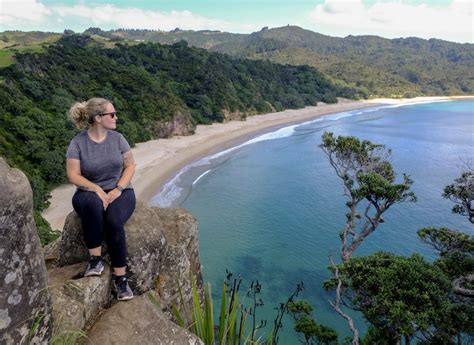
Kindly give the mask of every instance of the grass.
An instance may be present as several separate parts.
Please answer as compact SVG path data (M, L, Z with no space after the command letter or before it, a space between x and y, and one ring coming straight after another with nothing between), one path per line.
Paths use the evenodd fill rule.
M0 49L0 68L2 67L6 67L14 63L15 61L13 57L13 56L15 53L15 52L10 50L6 50L2 49L1 51Z
M6 31L4 32L0 32L0 68L6 67L15 63L14 55L18 52L20 53L31 52L42 52L46 46L53 44L62 37L61 33L30 32L10 31ZM95 43L105 48L114 48L117 42L97 35L91 35ZM136 45L140 43L133 40L125 40L119 43L125 43L131 45Z
M66 330L58 332L56 327L53 325L53 335L49 343L51 345L76 345L79 341L88 339L85 332L81 330ZM35 335L35 334L46 316L46 314L41 314L34 319L30 327L28 334L28 342L30 343Z
M77 344L80 340L84 340L88 339L86 333L81 330L73 330L75 331L67 330L69 331L64 331L54 336L53 337L50 342L51 345L73 345Z
M61 330L60 327L63 321L63 316L60 316L58 320L54 320L53 327L53 334L49 344L52 345L75 345L79 343L84 343L88 339L87 335L83 330L79 329L70 330L70 329Z
M41 52L44 48L44 47L57 41L62 35L57 33L48 33L26 32L7 31L0 33L0 68L8 66L15 63L14 55L18 52L20 53L31 52Z
M34 52L39 52L43 51L44 47L41 45L30 45L26 46L16 46L13 48L6 48L0 49L0 68L9 66L10 65L15 63L14 55L17 53Z

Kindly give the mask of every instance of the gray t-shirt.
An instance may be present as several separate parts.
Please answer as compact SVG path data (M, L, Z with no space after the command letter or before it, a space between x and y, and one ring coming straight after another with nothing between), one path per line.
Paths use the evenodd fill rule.
M81 174L90 181L98 185L104 190L109 190L115 188L122 174L124 166L123 156L126 152L130 151L130 147L123 135L115 131L107 131L106 139L99 143L94 142L89 136L87 131L83 131L74 137L71 141L65 157L80 160ZM131 183L126 188L132 188Z

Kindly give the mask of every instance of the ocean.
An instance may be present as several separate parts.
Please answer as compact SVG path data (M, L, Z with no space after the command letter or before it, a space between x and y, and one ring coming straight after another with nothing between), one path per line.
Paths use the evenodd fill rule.
M220 292L227 270L242 277L242 297L252 280L261 282L264 306L257 309L257 318L267 320L269 330L276 314L274 309L289 296L300 281L304 282L305 289L299 297L309 301L314 308L313 315L318 322L336 329L341 337L350 334L346 322L333 311L329 304L332 295L322 288L322 284L330 275L328 270L330 253L338 259L339 245L338 233L344 225L346 212L342 185L319 146L323 131L330 131L338 135L351 135L385 145L392 150L392 163L401 180L402 173L409 174L414 181L413 188L418 198L418 202L395 205L385 214L385 221L359 248L355 255L364 255L382 250L401 255L421 254L430 260L435 258L434 252L419 240L416 233L418 229L428 226L443 226L464 231L474 236L474 229L466 218L451 213L452 203L441 196L443 188L459 176L465 162L474 163L474 101L449 101L396 106L382 106L328 115L302 124L289 126L264 134L236 147L193 163L185 168L152 199L151 205L185 207L198 219L200 231L200 254L205 282L211 283L214 293ZM289 318L285 318L279 344L297 344L298 337ZM358 327L362 330L367 328L361 316L353 312ZM220 297L215 294L215 305Z

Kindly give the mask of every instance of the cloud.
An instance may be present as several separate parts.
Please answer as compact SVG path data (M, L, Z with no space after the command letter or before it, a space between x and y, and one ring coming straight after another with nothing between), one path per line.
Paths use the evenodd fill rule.
M199 30L206 29L228 31L232 30L245 31L258 28L251 24L237 24L218 19L206 17L186 10L165 12L161 11L149 11L134 7L120 7L110 4L87 5L83 3L70 6L64 5L59 5L47 7L35 0L0 0L1 16L9 20L2 20L0 27L23 30L26 25L30 29L42 30L54 23L69 23L70 28L77 30L84 30L89 27L96 26L105 29L126 28L168 30L177 28ZM61 31L65 28L60 27L55 31Z
M52 12L46 6L35 0L0 0L0 22L2 26L21 25L35 23L40 24L45 21Z
M437 38L459 42L473 42L473 9L470 0L454 0L449 5L445 5L409 4L398 1L390 1L376 2L370 6L365 5L363 0L327 0L313 8L309 15L316 31L323 29L338 36L369 34L392 38L397 37L417 36L423 38Z
M131 7L127 8L122 8L108 4L103 5L91 6L82 5L66 6L58 6L53 8L53 11L63 18L70 17L74 17L78 19L87 20L95 26L104 27L138 28L147 29L152 29L171 30L177 27L184 29L206 29L219 27L222 28L230 25L229 23L216 19L209 18L195 14L189 11L173 11L169 12L149 11Z
M368 5L366 0L326 0L321 4L315 6L305 19L304 14L300 19L302 26L315 31L336 36L371 34L389 38L413 36L428 38L434 37L457 42L474 42L473 9L470 0L453 0L450 4L434 6L421 3L415 4L405 3L401 0L377 0ZM105 29L128 28L164 30L171 30L177 27L182 29L201 30L205 29L235 32L247 32L256 31L270 23L258 23L232 22L195 13L191 11L149 11L132 6L126 7L103 3L88 4L82 1L74 5L45 5L39 0L0 0L0 30L19 30L62 31L66 28L81 31L93 26Z

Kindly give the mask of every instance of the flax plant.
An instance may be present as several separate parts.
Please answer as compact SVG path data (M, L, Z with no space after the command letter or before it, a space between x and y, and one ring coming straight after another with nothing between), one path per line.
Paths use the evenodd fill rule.
M207 345L272 345L278 343L278 333L282 326L283 315L289 313L289 306L297 295L304 289L302 282L298 284L295 290L284 303L280 303L274 324L267 338L257 335L258 331L263 329L267 324L266 320L257 322L256 310L263 305L263 300L257 296L261 293L261 285L258 281L252 282L245 296L251 300L250 306L246 307L240 300L239 294L242 278L233 278L233 274L227 271L227 276L223 283L221 291L218 325L215 324L211 285L207 283L204 288L204 294L202 302L194 276L192 280L192 321L188 328L202 340ZM177 307L173 305L172 310L175 318L181 326L185 327L185 320ZM247 317L250 317L249 326L247 322ZM181 302L184 301L181 293ZM249 328L246 333L246 324ZM185 308L184 303L180 304Z
M239 303L237 287L233 286L228 292L228 285L226 281L223 284L221 300L221 305L219 319L219 325L215 328L211 285L207 284L204 289L204 303L201 303L195 281L193 278L192 287L192 295L193 321L191 329L206 345L223 344L241 344L243 333L245 326L246 315ZM245 343L248 344L247 340Z
M232 280L232 273L227 272L227 278L223 283L221 291L221 302L217 326L215 325L212 296L212 292L210 284L205 285L204 290L203 302L200 298L195 279L192 279L192 316L193 320L188 328L200 338L207 345L238 345L242 344L255 345L267 343L260 338L255 339L256 331L260 328L254 327L249 334L245 335L246 322L249 311L240 303L239 294L241 279L239 278ZM175 318L184 327L184 319L176 305L172 309ZM250 309L254 318L255 309L258 305L254 305Z

